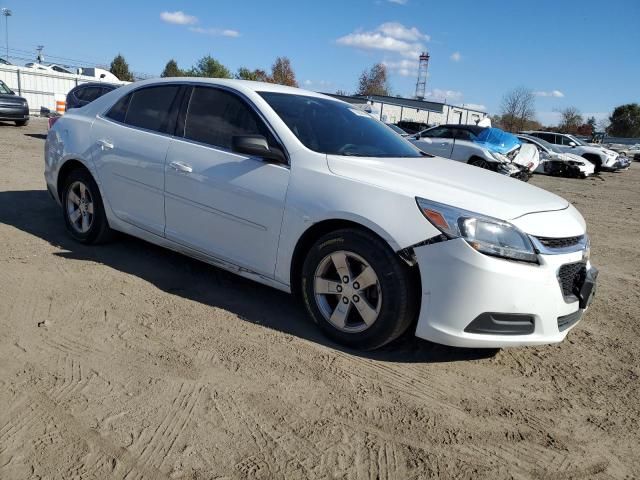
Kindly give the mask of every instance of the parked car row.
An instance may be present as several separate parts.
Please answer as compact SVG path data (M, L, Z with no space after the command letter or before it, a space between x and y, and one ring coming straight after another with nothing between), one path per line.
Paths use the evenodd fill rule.
M496 128L451 124L428 128L410 138L413 143L424 152L437 156L458 161L527 181L539 163L539 152L534 146L522 143L513 135Z
M497 130L444 126L409 141L363 111L323 94L273 84L235 80L179 78L137 82L108 92L81 108L71 109L52 126L46 139L44 169L47 188L61 208L68 233L79 242L93 244L110 240L114 231L121 231L199 259L264 284L300 296L310 316L330 339L349 347L373 349L392 341L413 325L417 337L453 346L494 348L561 342L591 304L598 271L591 265L589 239L583 217L569 202L545 190L467 164L473 155L499 169L532 169L539 158L538 147ZM439 148L438 142L446 144L441 152L462 159L453 162L417 148Z

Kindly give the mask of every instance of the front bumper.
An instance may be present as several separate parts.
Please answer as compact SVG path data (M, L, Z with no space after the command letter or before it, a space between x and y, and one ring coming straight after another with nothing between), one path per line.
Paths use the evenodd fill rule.
M601 169L605 171L609 171L613 172L614 171L623 170L629 168L630 162L628 158L623 156L618 156L615 160L611 160L602 165Z
M585 300L581 301L576 297L566 298L562 291L558 276L561 265L583 262L583 251L558 255L539 255L540 265L510 261L482 254L473 249L461 238L415 248L414 252L419 266L422 285L422 303L415 336L434 342L458 347L495 348L556 343L562 341L587 307L595 290L595 269L586 261L586 270L589 274L589 290L584 289ZM515 316L528 316L532 325L525 330L511 329L511 333L491 333L491 322L501 323L518 320ZM582 283L583 288L587 283L586 277ZM480 318L473 326L469 324Z
M0 121L18 121L29 120L29 111L28 107L24 107L19 105L2 105L0 108Z

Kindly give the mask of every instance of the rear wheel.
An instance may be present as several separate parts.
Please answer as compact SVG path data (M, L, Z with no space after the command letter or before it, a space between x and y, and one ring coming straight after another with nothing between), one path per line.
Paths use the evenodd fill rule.
M71 172L65 180L62 197L63 215L67 229L73 238L82 243L89 244L102 243L111 239L113 233L108 224L99 190L92 176L85 169L78 169Z
M29 121L30 120L17 120L16 119L15 124L18 127L22 127L28 125Z
M327 336L339 343L349 347L367 350L374 349L392 341L402 334L412 322L417 308L417 299L410 281L411 273L408 268L381 239L370 233L354 229L344 229L325 235L314 244L307 256L303 265L301 290L308 312Z

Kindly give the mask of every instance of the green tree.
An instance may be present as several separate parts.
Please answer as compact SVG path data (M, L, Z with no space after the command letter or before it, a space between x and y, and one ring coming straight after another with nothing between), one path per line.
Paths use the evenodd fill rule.
M359 84L357 92L358 95L390 95L390 87L387 75L387 71L385 65L381 63L377 63L372 66L370 70L363 71L359 79Z
M269 80L272 84L273 83L295 87L299 87L290 61L287 57L278 57L272 66L272 71Z
M129 70L129 66L124 57L120 54L118 54L111 63L110 68L110 72L117 77L120 81L133 81L134 79L132 74Z
M607 130L607 133L612 136L621 137L640 137L640 104L636 103L628 104L617 106L609 118L610 124Z
M161 77L165 78L166 77L178 77L185 76L185 72L182 71L178 66L177 62L173 58L167 62L164 68L163 72L161 73Z
M215 78L232 78L231 72L222 64L210 55L206 55L199 60L196 64L188 73L189 76Z
M258 69L254 70L249 69L244 67L240 67L235 75L236 80L237 79L256 81L260 81L264 82L268 81L268 77L267 73L263 70Z

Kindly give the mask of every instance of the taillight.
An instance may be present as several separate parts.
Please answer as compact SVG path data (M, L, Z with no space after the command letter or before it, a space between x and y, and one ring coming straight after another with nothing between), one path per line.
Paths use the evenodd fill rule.
M49 117L48 120L48 127L49 129L53 127L53 126L59 118L62 118L59 116L55 116L53 117Z

